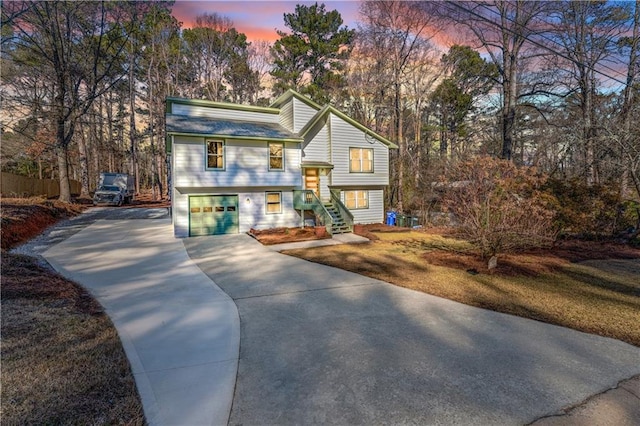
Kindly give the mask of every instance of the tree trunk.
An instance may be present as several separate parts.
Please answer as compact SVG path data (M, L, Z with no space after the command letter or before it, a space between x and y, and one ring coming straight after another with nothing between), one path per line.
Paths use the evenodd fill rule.
M582 110L584 154L584 173L587 184L591 184L596 183L595 168L594 160L595 161L592 132L593 125L592 118L593 99L591 95L591 88L587 77L585 76L582 84L583 96Z
M401 93L402 87L400 83L400 76L396 74L394 106L396 118L395 116L396 135L398 146L397 181L397 207L399 211L403 212L403 200L404 170L405 152L406 148L403 139L403 126L401 100Z
M502 120L502 143L501 158L507 160L512 160L512 154L515 129L517 94L517 61L515 53L504 58L504 94L504 102Z
M137 171L138 165L136 139L135 106L135 101L136 97L135 92L135 85L133 69L134 69L134 55L132 51L129 56L129 95L130 105L129 104L130 111L130 154L131 156L130 173L134 175L135 189L136 194L139 193L139 179Z
M59 200L64 202L71 203L71 197L70 184L68 172L68 151L66 145L62 143L59 143L56 148L56 152L58 163L58 168L60 191Z
M87 152L86 130L82 124L80 127L80 137L78 141L79 159L80 167L80 171L81 191L80 196L85 198L89 198L89 176Z
M105 148L104 137L104 103L104 98L100 96L98 106L98 116L97 137L96 141L97 145L95 148L97 153L102 153L106 152ZM93 182L92 189L97 187L99 173L101 172L101 163L102 163L100 155L94 155L94 171Z
M630 172L633 168L632 161L625 161L625 152L627 148L632 141L633 135L631 135L631 109L633 101L632 89L634 85L636 76L636 64L638 60L638 52L640 41L640 0L636 0L634 11L633 26L630 51L629 56L629 67L627 71L626 82L623 99L622 117L623 121L622 147L623 169L621 184L621 197L626 197ZM640 196L640 184L634 180L634 187L638 196Z

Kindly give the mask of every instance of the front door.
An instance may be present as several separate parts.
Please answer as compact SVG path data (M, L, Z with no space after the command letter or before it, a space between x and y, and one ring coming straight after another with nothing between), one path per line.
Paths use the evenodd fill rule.
M189 222L189 236L212 235L221 234L238 233L238 195L220 195L212 196L209 195L205 196L189 196L189 209L190 213Z
M316 196L320 197L319 188L319 169L315 168L305 168L305 173L304 177L305 189L308 190L313 190Z

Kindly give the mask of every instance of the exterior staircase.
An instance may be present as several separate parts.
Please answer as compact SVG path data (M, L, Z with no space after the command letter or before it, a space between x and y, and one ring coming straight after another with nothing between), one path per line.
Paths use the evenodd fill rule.
M339 209L332 203L330 202L328 203L323 203L324 207L330 215L332 219L332 224L331 226L332 230L331 235L337 234L348 233L352 232L351 227L347 224L345 220L342 216Z
M331 235L345 233L349 233L353 231L354 218L352 214L340 200L338 194L332 193L330 198L322 201L316 195L313 190L293 190L294 200L294 208L302 212L302 217L305 218L305 211L312 212L315 216L317 223L326 227L327 232Z

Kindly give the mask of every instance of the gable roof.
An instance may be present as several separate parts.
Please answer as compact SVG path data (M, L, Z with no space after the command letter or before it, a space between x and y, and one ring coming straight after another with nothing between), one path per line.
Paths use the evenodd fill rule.
M287 103L290 99L295 98L299 100L315 110L320 110L322 107L310 99L292 89L288 89L288 90L278 97L270 106L270 108L280 108L283 104Z
M331 105L322 107L310 99L290 88L281 95L268 107L259 107L203 100L167 97L167 133L206 136L218 136L232 138L271 140L282 140L300 142L315 125L331 113L392 149L399 148L396 144L356 121ZM318 112L314 116L297 134L291 132L283 126L273 123L257 123L259 122L172 115L171 112L171 104L176 103L248 111L278 114L281 107L293 98L297 99Z
M237 120L167 114L166 117L166 130L167 134L180 135L203 136L214 136L228 138L245 139L274 140L281 141L302 142L303 139L277 123L258 122Z
M385 145L389 148L398 148L398 146L392 142L370 129L366 127L330 105L325 105L300 131L298 136L305 137L312 128L321 120L325 119L329 114L333 114L343 120L355 127L367 135L374 138Z

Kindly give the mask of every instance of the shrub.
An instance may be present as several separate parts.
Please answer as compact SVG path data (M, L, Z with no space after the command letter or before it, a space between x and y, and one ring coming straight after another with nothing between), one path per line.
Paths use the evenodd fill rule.
M558 224L563 233L578 235L583 237L596 238L602 236L610 237L622 233L627 230L638 226L638 203L630 200L622 200L618 183L589 184L578 178L566 180L550 179L547 183L547 188L558 200L558 214L557 218Z
M454 215L459 234L476 246L485 258L501 253L552 245L557 235L554 225L555 213L553 207L557 202L554 197L542 191L546 178L533 168L518 168L512 162L485 157L459 163L451 168L443 180L441 186L444 190L442 201L443 208Z

